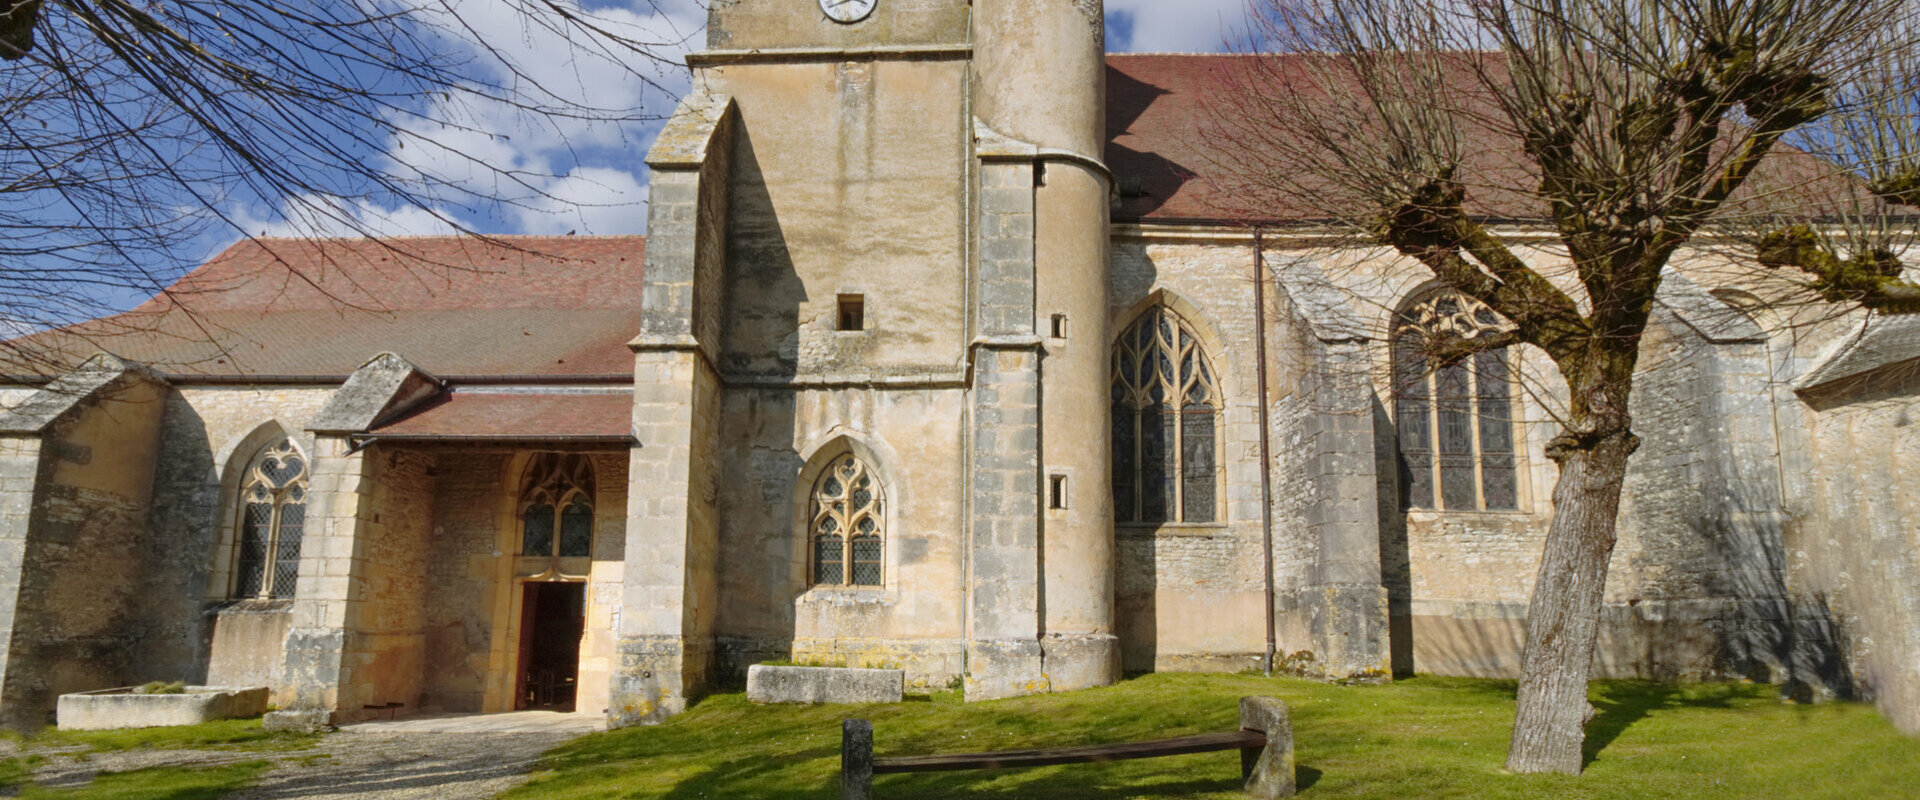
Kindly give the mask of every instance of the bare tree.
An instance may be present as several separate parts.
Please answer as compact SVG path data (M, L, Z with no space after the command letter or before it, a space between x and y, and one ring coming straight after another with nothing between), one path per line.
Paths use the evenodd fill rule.
M642 13L591 13L572 0L0 0L0 321L16 332L93 317L165 288L216 239L256 234L261 217L292 230L358 235L387 233L368 209L409 210L441 229L473 233L473 220L500 206L549 201L551 169L513 163L462 144L507 136L492 123L508 117L564 135L596 126L618 130L665 115L638 107L634 92L608 92L608 81L668 94L678 51L698 28L647 27ZM16 374L59 366L19 340L0 350L0 372Z
M1551 520L1529 609L1517 713L1507 766L1519 772L1580 772L1589 673L1627 463L1638 444L1627 402L1656 293L1677 252L1713 242L1756 268L1821 299L1895 312L1920 310L1900 258L1914 229L1903 205L1920 201L1920 150L1916 150L1913 6L1903 0L1252 0L1252 41L1264 52L1218 105L1214 120L1228 145L1222 168L1260 201L1281 204L1419 264L1446 286L1486 304L1509 323L1496 334L1428 343L1430 366L1516 343L1538 347L1557 369L1566 397L1547 455L1559 467ZM1517 233L1550 233L1560 270L1531 263Z

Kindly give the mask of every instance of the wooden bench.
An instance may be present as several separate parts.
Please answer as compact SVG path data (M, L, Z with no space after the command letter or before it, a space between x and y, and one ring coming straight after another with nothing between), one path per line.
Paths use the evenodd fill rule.
M873 751L873 730L869 720L849 719L843 722L842 761L842 800L872 800L872 777L877 774L1032 767L1063 764L1105 762L1228 750L1241 751L1242 778L1250 795L1261 800L1291 796L1296 792L1291 729L1287 706L1275 697L1245 697L1240 702L1241 730L1148 741L1045 749L875 758Z

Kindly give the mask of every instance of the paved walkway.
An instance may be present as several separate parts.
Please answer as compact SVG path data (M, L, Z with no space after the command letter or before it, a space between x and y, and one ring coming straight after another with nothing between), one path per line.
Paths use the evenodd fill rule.
M161 766L214 765L260 760L277 762L255 787L229 796L223 800L461 800L494 797L527 780L526 773L541 753L570 739L605 728L600 716L534 711L487 715L422 716L350 725L324 737L311 748L284 752L186 750L140 750L84 753L80 747L36 752L47 756L33 778L46 787L84 785L101 771L124 771Z
M548 733L578 735L605 730L605 716L598 714L567 713L550 711L519 711L493 714L452 714L411 716L392 720L369 721L341 727L341 732L355 734L450 733L478 734L501 733Z

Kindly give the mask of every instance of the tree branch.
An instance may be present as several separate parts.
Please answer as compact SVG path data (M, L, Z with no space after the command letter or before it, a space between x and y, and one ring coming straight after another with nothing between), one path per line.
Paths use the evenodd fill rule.
M1383 239L1401 253L1417 259L1447 285L1482 302L1514 324L1520 340L1539 346L1557 361L1575 354L1592 330L1573 300L1525 263L1479 223L1467 217L1461 207L1465 189L1445 175L1428 182L1414 196L1386 216L1379 230Z
M1809 288L1829 302L1854 303L1873 310L1896 314L1920 314L1920 285L1903 279L1904 264L1896 255L1885 250L1871 249L1848 258L1842 256L1807 225L1796 225L1770 232L1761 239L1757 255L1759 262L1768 268L1793 267L1814 277Z

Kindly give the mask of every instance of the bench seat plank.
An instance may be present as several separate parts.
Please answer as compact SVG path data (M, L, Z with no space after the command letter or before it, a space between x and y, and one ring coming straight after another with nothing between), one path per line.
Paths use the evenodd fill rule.
M1134 742L1046 749L876 758L873 762L873 773L894 773L1011 768L1126 760L1195 753L1263 747L1268 739L1263 731L1243 730L1223 733L1213 733L1143 742Z

